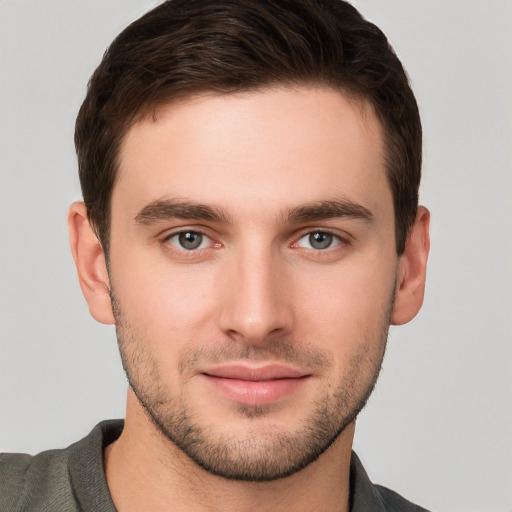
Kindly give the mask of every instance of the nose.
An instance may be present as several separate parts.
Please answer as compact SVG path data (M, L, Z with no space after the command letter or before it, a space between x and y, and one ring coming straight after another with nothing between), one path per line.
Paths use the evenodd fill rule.
M223 291L220 307L220 327L223 332L232 339L255 345L263 343L270 336L282 336L290 333L293 328L294 319L289 278L286 271L284 262L268 248L264 249L251 248L240 252L227 264L222 276L220 285Z

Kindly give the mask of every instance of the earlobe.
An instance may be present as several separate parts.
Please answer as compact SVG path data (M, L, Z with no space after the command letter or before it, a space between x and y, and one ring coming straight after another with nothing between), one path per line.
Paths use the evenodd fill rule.
M105 324L110 324L114 323L109 291L109 281L104 252L100 243L88 220L86 208L84 202L76 202L71 205L68 215L68 225L71 249L77 270L81 289L88 304L91 315L98 321Z
M414 223L410 231L405 250L400 258L397 279L395 301L391 321L392 325L399 325L407 323L417 315L423 303L425 285L427 260L430 247L429 229L430 219L430 212L424 207L420 206Z

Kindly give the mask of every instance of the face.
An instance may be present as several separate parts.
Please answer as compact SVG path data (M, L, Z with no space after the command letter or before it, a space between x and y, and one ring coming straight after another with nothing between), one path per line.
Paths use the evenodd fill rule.
M325 87L293 89L272 89L224 96L206 95L160 109L155 119L142 120L130 129L121 148L119 173L112 197L110 284L119 343L125 369L135 394L163 435L208 471L226 477L245 480L270 480L294 473L317 458L356 416L373 388L383 358L397 275L392 198L384 167L381 128L371 108Z

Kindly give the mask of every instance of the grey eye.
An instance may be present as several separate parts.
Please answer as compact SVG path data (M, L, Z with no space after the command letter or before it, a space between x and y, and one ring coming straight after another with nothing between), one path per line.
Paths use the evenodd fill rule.
M198 248L202 245L203 239L203 234L196 232L189 231L191 232L184 232L177 234L174 238L176 237L178 242L181 247L187 250L193 250Z
M315 231L307 234L301 237L296 244L299 247L308 248L306 249L323 250L328 249L338 245L341 243L340 237L334 234L328 232L322 231Z
M324 249L328 248L332 245L333 241L333 235L329 233L323 232L316 232L309 235L308 241L312 248L317 249Z

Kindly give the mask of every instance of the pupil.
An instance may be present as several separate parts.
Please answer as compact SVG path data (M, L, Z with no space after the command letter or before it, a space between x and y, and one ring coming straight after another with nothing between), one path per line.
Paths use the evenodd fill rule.
M189 232L184 233L179 233L179 242L182 247L190 250L198 248L201 244L202 240L202 235L199 233Z
M316 249L323 249L327 248L331 245L332 241L332 235L328 233L317 232L309 236L309 240L312 247Z

